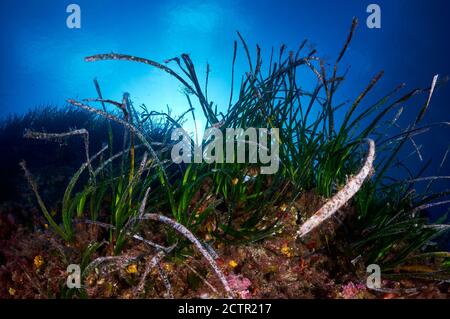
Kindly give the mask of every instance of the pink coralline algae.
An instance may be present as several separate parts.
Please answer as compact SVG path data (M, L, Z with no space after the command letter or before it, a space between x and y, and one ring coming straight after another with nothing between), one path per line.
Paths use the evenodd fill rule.
M231 289L232 289L243 299L249 299L251 298L251 294L249 290L249 288L251 285L251 281L247 278L246 278L241 275L231 274L227 276L227 280Z
M365 291L366 287L362 284L356 284L352 282L350 282L342 286L342 290L341 294L342 298L347 299L358 299L361 294L361 293Z

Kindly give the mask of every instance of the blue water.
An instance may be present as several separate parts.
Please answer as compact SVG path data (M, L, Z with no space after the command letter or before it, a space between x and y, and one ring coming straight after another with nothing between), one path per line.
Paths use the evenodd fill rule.
M81 29L69 29L66 25L66 6L71 2L57 0L37 1L2 0L0 6L1 49L0 54L0 118L12 112L20 113L40 105L64 105L66 98L96 97L92 79L98 77L105 97L119 100L125 91L130 93L135 105L144 103L151 109L161 110L168 106L177 114L187 109L187 103L178 83L166 74L143 65L121 62L85 63L83 57L98 53L118 52L141 56L160 61L185 53L189 54L196 64L198 73L205 74L207 61L211 66L209 97L222 109L226 106L229 95L230 71L235 31L239 30L253 49L258 42L266 54L266 62L272 46L276 48L283 43L293 50L307 37L318 50L320 55L333 62L346 38L352 18L357 15L360 21L356 34L341 65L351 67L347 82L339 94L340 102L354 99L378 71L385 70L386 74L367 100L372 101L404 81L409 89L429 86L434 74L450 75L448 31L450 15L450 1L388 0L302 1L298 0L256 1L230 0L188 1L102 1L72 0L81 6ZM449 144L448 129L437 129L430 135L418 139L424 146L424 160L431 158L436 168ZM450 120L450 85L435 93L425 122ZM382 29L366 28L366 6L374 1L381 6ZM425 95L414 104L409 104L400 123L406 123L415 117L424 100ZM246 61L241 50L237 70L244 70ZM410 157L411 165L417 168L423 163L416 157ZM450 166L447 162L442 172L450 173Z

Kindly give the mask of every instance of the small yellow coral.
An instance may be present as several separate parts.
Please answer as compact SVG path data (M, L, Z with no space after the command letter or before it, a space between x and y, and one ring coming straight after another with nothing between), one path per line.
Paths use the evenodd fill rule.
M278 267L277 265L273 265L271 263L267 269L267 272L270 273L274 273L278 271Z
M281 249L281 253L287 256L288 257L292 257L292 253L290 248L289 248L287 244L286 244L284 245L283 245Z
M168 272L169 272L173 271L173 268L172 264L166 263L163 265L163 268Z
M17 291L13 288L11 286L8 290L9 294L12 296L14 296L16 292Z
M239 179L237 178L233 178L232 181L232 185L237 185L239 181Z
M228 263L231 268L235 268L239 265L238 264L235 260L230 260L229 263Z
M42 256L40 255L38 255L34 257L34 266L38 269L44 264L44 260Z
M127 266L126 271L129 274L134 274L138 272L137 265L135 264L131 264Z

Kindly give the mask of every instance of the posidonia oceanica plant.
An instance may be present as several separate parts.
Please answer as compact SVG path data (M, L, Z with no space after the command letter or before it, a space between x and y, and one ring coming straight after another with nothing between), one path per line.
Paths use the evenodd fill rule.
M84 100L67 99L68 105L94 114L113 123L122 125L125 132L121 152L113 153L111 130L106 146L90 156L88 131L81 129L60 133L26 132L25 138L62 139L77 135L84 139L86 160L71 180L64 195L58 220L49 214L39 194L37 185L23 162L22 166L44 215L55 232L68 241L74 240L74 221L92 224L108 230L108 242L114 246L114 256L102 257L93 263L123 261L123 247L136 240L145 243L153 256L136 291L140 291L150 268L158 266L161 259L193 245L208 262L223 285L227 296L234 295L216 261L217 256L211 244L215 242L232 243L254 242L276 235L283 226L282 222L284 214L297 214L299 222L297 235L302 242L311 234L321 231L321 226L326 220L333 219L338 211L350 206L356 210L357 219L349 227L352 233L344 239L349 247L349 257L380 264L388 271L412 258L443 256L442 270L431 274L420 274L429 278L442 278L445 274L446 252L421 252L420 248L450 228L442 220L432 225L423 214L428 208L447 204L448 190L433 193L431 183L449 176L415 176L409 179L396 180L388 176L392 167L407 164L400 160L401 150L409 144L413 145L415 154L422 156L413 138L439 126L449 126L449 121L421 125L424 115L430 106L433 93L446 79L435 76L429 88L415 89L400 95L405 85L400 85L373 104L367 104L366 98L383 76L383 72L377 73L350 105L337 103L336 93L345 83L345 73L341 76L339 66L358 24L355 18L343 47L331 68L318 55L316 50L307 51L306 40L294 51L288 51L284 44L277 53L272 52L269 63L263 67L261 48L257 45L254 59L243 37L237 33L250 69L243 76L236 93L235 67L239 41L234 41L229 104L219 109L208 94L209 64L203 84L189 55L184 54L161 63L145 58L116 53L98 54L85 58L87 62L117 60L143 64L167 73L183 87L188 110L176 119L168 112L149 111L144 104L139 112L134 106L128 93L119 101L103 98L98 82L94 81L98 97ZM253 163L174 163L170 156L174 142L171 138L172 130L182 127L187 116L192 116L195 123L198 108L206 120L206 128L214 127L224 131L228 128L279 128L279 170L272 175L260 174L260 165ZM405 105L421 93L428 94L415 120L404 130L397 123ZM141 232L150 221L159 222L167 226L167 247L145 239ZM308 191L326 199L325 203L315 214L307 215L297 204L300 197ZM313 75L317 82L312 92L302 87L303 74ZM421 193L412 191L415 183L429 182L431 186ZM90 177L84 185L77 185L82 173ZM334 122L338 116L344 120L339 126ZM161 271L167 290L171 286ZM107 105L115 108L117 112L108 112ZM212 141L205 140L200 142L205 146ZM394 129L400 132L389 136Z

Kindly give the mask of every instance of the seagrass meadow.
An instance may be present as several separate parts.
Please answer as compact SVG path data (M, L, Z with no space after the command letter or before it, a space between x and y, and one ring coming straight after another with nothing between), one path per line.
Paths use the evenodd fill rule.
M241 33L237 33L230 59L229 100L225 108L218 108L209 87L210 65L202 75L188 53L161 62L122 53L95 54L85 57L86 64L108 63L112 60L154 69L168 76L179 85L186 99L187 110L178 114L169 109L162 111L133 103L133 92L107 97L106 90L96 78L92 84L96 95L83 98L68 98L64 107L44 107L5 119L0 126L0 146L8 154L1 159L0 252L0 298L238 298L449 298L450 260L447 217L450 191L444 185L450 178L444 170L449 149L434 163L424 161L421 169L409 164L426 156L416 138L434 139L435 129L450 130L450 119L442 118L440 122L424 123L423 118L433 106L433 97L441 90L448 90L445 75L435 75L426 87L410 89L403 83L380 95L375 90L384 75L382 71L373 75L362 91L342 102L337 96L351 69L341 63L359 27L355 18L334 57L325 59L307 40L294 49L283 46L271 51L250 47ZM189 136L192 141L206 146L212 140L199 138L196 133L212 126L224 132L228 128L279 128L279 170L273 174L262 174L259 163L173 163L171 151L176 142L170 136L188 121L205 124ZM247 70L241 74L235 67L238 55L247 60ZM67 272L68 265L76 265L80 271L78 279ZM413 120L406 124L400 121L406 112ZM407 172L407 177L397 178L397 171ZM430 166L436 173L428 176Z

